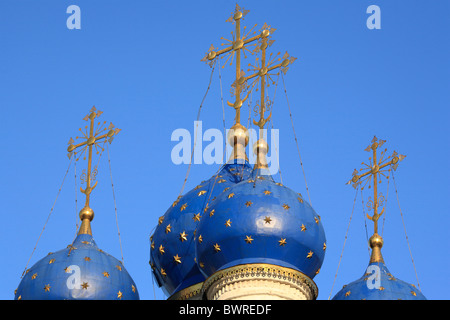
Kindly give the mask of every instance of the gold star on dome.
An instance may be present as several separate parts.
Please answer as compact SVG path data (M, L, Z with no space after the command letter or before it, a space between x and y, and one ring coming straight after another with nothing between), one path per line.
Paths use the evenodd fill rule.
M184 230L181 234L180 232L180 236L179 238L181 242L183 242L187 240L187 235Z
M317 225L319 223L319 219L316 218L318 217L314 217L314 219Z
M160 244L159 251L161 255L165 253L164 249L165 248L161 245Z
M202 235L199 235L198 239L199 243L202 243L203 240Z
M23 299L21 297L21 295L19 295L18 300L19 300Z
M385 288L381 286L379 288L380 291L383 291Z
M153 250L155 248L155 244L153 240L151 243L151 249Z
M63 269L66 273L70 273L71 271L70 267L67 267Z
M165 233L167 234L167 233L171 232L171 228L172 228L170 224L168 224L165 229Z
M122 271L122 267L118 265L116 265L116 268L119 270L117 271Z
M187 208L187 203L183 204L180 208L180 212L181 212Z
M195 221L200 221L201 216L199 212L198 214L194 214L192 219Z
M49 284L45 285L44 288L45 292L49 292L51 287Z
M122 299L123 295L123 293L119 290L117 294L117 298Z
M267 215L264 219L265 223L271 224L269 223L273 220L269 217Z
M199 265L202 269L204 267L204 263L202 262L200 262Z
M166 275L167 277L166 271L165 273L165 269L161 268L160 271L161 275L165 277Z
M325 242L323 245L323 250L325 251L327 247Z
M347 291L345 294L346 297L350 295L351 293L351 291Z
M252 237L247 235L245 239L245 242L249 244L251 244L254 239L252 239Z
M82 241L83 244L91 244L87 241Z
M177 253L176 256L173 257L175 262L178 264L181 264L181 257L177 256L179 255Z
M221 251L221 250L220 246L216 243L213 247L214 247L215 252L217 252Z
M200 196L206 193L206 190L202 190L198 192L198 196Z
M411 291L411 294L414 296L416 296L416 292L415 291Z
M88 290L87 289L89 286L88 282L83 282L81 285L82 289Z
M133 285L131 285L133 293L137 292L136 291L136 287Z
M87 261L91 261L91 258L86 256L85 258L84 256L84 260Z
M228 196L228 199L232 198L233 196L234 198L234 193L230 193Z
M36 273L32 275L31 279L33 280L37 277L37 273Z
M268 190L264 190L264 194L266 195L270 195L272 192Z
M289 205L285 204L283 204L283 208L286 210L290 209Z
M209 214L210 218L211 217L214 215L215 209L212 209Z
M315 272L316 275L320 273L320 268L316 270L318 271Z
M280 238L282 239L278 241L280 246L284 246L287 242L286 243L286 238Z
M250 205L254 204L250 201L248 201L245 203L246 207L252 206Z
M230 227L231 225L231 219L229 219L225 222L225 226L227 227Z
M313 256L313 252L310 250L307 255L308 260L309 259Z
M110 276L108 272L104 271L102 274L103 276L109 278L109 276Z
M225 179L221 179L217 182L220 183L226 182L226 180Z
M55 262L55 259L51 259L49 262L49 264L51 264Z
M163 220L164 220L164 216L160 216L162 217L159 217L158 221L158 225L162 224Z
M303 232L307 230L306 226L303 224L301 226L301 231Z
M230 188L231 187L227 187L221 192L225 192L229 190Z

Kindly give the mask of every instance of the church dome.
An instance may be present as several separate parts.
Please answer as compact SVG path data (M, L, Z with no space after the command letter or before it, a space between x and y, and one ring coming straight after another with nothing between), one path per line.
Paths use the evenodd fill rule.
M167 296L171 296L182 290L201 283L206 279L198 269L195 259L195 243L196 231L198 224L209 211L209 205L218 197L237 183L248 177L252 170L247 160L235 159L230 161L222 167L218 174L203 182L195 188L176 200L159 220L156 228L151 238L150 263L156 280Z
M426 300L425 296L414 286L396 278L391 274L385 264L381 262L375 262L369 264L363 276L357 280L345 286L334 296L333 300ZM375 278L379 275L378 280Z
M86 300L139 300L139 294L134 282L120 261L98 248L91 234L79 234L71 245L54 253L50 253L27 270L15 292L15 300L69 300L73 299Z
M382 237L375 233L369 240L369 244L372 249L370 261L365 273L362 277L345 286L334 296L333 300L426 300L425 296L414 286L396 278L391 274L386 266L381 253L381 249L384 241Z
M271 176L260 175L260 169L254 169L251 178L237 184L221 194L211 205L198 227L196 246L198 263L207 278L218 271L244 264L267 264L290 268L299 271L311 279L318 273L324 259L326 246L325 234L319 216L301 195L279 183L275 183Z

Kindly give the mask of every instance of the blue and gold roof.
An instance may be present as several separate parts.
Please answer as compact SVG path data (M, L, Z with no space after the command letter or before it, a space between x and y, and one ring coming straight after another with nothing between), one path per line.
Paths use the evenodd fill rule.
M208 277L220 270L243 264L261 263L287 267L301 272L312 279L319 271L325 256L326 246L326 240L320 217L301 195L279 183L275 183L271 176L258 175L260 169L255 169L251 178L237 184L221 194L211 205L204 218L200 221L197 231L196 247L197 253L197 262L202 272Z
M77 143L71 138L67 149L69 158L76 161L83 155L88 157L87 172L83 169L82 181L86 183L85 189L79 188L86 196L85 204L79 214L81 224L77 236L72 243L64 249L47 255L30 268L26 270L18 287L15 291L15 300L62 300L69 299L92 300L138 300L139 296L136 285L120 261L98 248L92 236L91 223L94 217L94 212L90 207L90 200L91 194L99 181L96 181L97 167L92 168L92 155L94 146L98 154L103 151L106 143L110 143L120 130L112 124L105 126L106 122L99 122L95 129L95 122L102 112L93 107L83 119L91 124L85 127L85 131L79 129L83 136L75 139L84 139L82 143Z
M204 276L198 269L195 257L195 247L196 229L199 223L209 212L209 206L219 196L237 183L247 178L252 171L248 161L241 159L233 159L223 166L219 172L208 180L203 182L192 190L177 199L159 220L156 229L151 237L150 262L154 276L166 295L171 296L184 289L204 281Z
M91 234L79 234L71 245L54 253L50 253L27 270L15 292L15 300L70 300L74 299L81 300L139 300L139 295L136 285L121 262L112 256L98 248Z
M346 285L334 296L333 300L426 300L425 296L413 284L409 284L401 280L394 277L383 262L375 262L369 264L365 272L361 278Z
M383 258L381 254L381 248L383 245L383 238L377 234L374 234L369 241L370 246L372 250L370 261L368 266L363 276L347 285L346 285L334 296L333 300L426 300L425 296L413 284L409 284L395 277L391 274L386 266Z

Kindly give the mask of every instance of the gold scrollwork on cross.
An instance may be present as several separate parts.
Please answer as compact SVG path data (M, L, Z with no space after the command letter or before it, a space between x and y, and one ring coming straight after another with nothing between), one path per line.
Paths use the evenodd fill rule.
M390 156L386 156L387 149L382 150L378 158L377 151L386 141L374 137L371 142L371 144L364 150L368 152L372 151L372 157L369 157L369 163L361 162L364 167L359 170L354 169L352 179L347 182L347 184L351 184L355 189L360 186L362 191L368 184L368 188L371 188L373 182L373 193L374 191L373 200L370 196L367 204L368 210L373 209L373 214L371 217L367 212L367 217L374 222L374 232L377 233L378 229L378 225L377 223L380 216L384 213L385 209L384 206L379 214L378 208L383 206L384 200L384 196L380 193L378 193L378 185L382 180L381 176L387 178L391 169L396 170L400 161L401 161L407 156L403 155L399 155L395 150ZM366 170L365 172L361 173L359 172Z

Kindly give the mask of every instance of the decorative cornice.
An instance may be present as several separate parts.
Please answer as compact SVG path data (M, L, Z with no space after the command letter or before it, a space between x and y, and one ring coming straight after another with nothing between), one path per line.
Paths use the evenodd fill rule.
M271 264L261 263L257 263L253 264L244 264L235 266L216 272L204 281L202 289L203 292L208 292L208 290L219 282L229 283L237 281L248 280L251 278L264 279L274 281L284 281L300 287L307 287L311 293L311 298L316 299L318 295L318 289L313 280L301 272L294 269L279 266Z
M168 300L188 300L199 299L201 298L203 282L201 282L181 290L175 293L168 298Z

